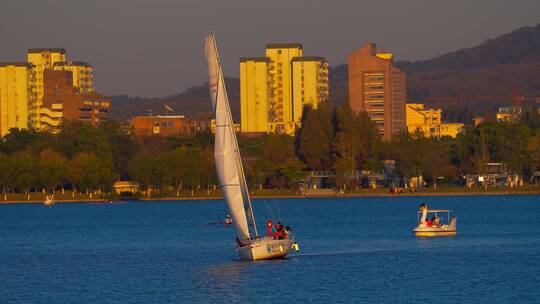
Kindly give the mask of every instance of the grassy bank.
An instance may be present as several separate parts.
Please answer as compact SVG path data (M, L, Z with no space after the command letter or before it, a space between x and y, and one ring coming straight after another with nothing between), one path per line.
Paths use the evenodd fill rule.
M338 194L328 195L329 194L305 196L298 190L290 189L254 189L250 191L252 198L294 198L317 197L360 197L383 196L387 197L402 196L431 196L486 195L511 195L540 194L540 186L530 185L520 187L501 187L484 189L479 187L469 189L462 187L421 188L413 192L406 188L403 193L391 194L388 188L348 190ZM200 189L191 191L182 191L178 197L175 193L166 192L154 194L150 197L140 197L139 199L144 201L165 200L214 200L223 199L220 190L216 189ZM120 200L120 198L108 195L91 195L84 193L76 193L75 195L70 191L65 191L65 193L59 192L55 193L54 197L57 202L90 202L114 200ZM3 195L0 196L0 204L13 203L41 203L45 198L46 194L41 193L31 193L29 200L26 194L16 193L9 193L5 201Z

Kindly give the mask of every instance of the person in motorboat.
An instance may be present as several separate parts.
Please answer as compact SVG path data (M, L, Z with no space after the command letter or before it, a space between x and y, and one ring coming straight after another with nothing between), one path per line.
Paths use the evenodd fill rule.
M433 216L431 220L432 226L435 227L440 227L440 218L437 216Z

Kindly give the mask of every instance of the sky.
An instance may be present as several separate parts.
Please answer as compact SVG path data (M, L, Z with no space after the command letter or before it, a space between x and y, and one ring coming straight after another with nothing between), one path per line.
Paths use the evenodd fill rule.
M305 0L106 0L0 0L0 61L25 61L27 48L65 47L69 60L86 61L94 66L94 79L96 90L101 93L148 97L163 97L180 93L191 86L203 84L206 80L206 69L204 55L204 38L211 30L215 31L225 76L238 77L239 57L263 56L266 43L302 43L305 55L324 56L332 67L346 62L348 53L368 42L375 42L381 50L394 53L395 60L422 60L466 47L470 47L525 26L533 26L540 23L540 0L457 0L447 1L437 0L333 1Z

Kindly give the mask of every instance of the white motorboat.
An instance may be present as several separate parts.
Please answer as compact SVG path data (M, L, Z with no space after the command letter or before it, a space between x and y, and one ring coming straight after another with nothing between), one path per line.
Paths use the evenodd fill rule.
M215 148L214 155L216 168L221 190L229 208L233 226L236 231L236 237L237 250L241 258L245 260L260 260L282 258L286 256L292 248L299 249L291 234L284 233L285 237L276 238L272 237L259 237L245 177L227 94L222 70L214 34L213 33L205 39L205 50L208 67L208 79L212 108L215 115Z
M418 211L418 225L413 231L416 237L430 237L453 236L457 235L457 218L451 216L452 210L428 210L427 204L422 204L420 207L420 211Z

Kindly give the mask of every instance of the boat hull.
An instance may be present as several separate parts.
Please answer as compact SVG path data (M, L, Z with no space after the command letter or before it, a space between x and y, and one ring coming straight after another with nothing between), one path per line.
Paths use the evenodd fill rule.
M416 237L439 237L452 236L456 236L458 232L454 231L416 231L415 229L414 233Z
M242 260L247 260L251 261L262 260L277 259L284 258L290 251L295 241L290 239L277 240L269 238L265 238L263 239L257 240L248 245L244 246L238 248L238 252Z
M442 227L426 227L420 225L413 230L416 237L436 237L457 236L457 218L452 218L449 225L442 225Z

